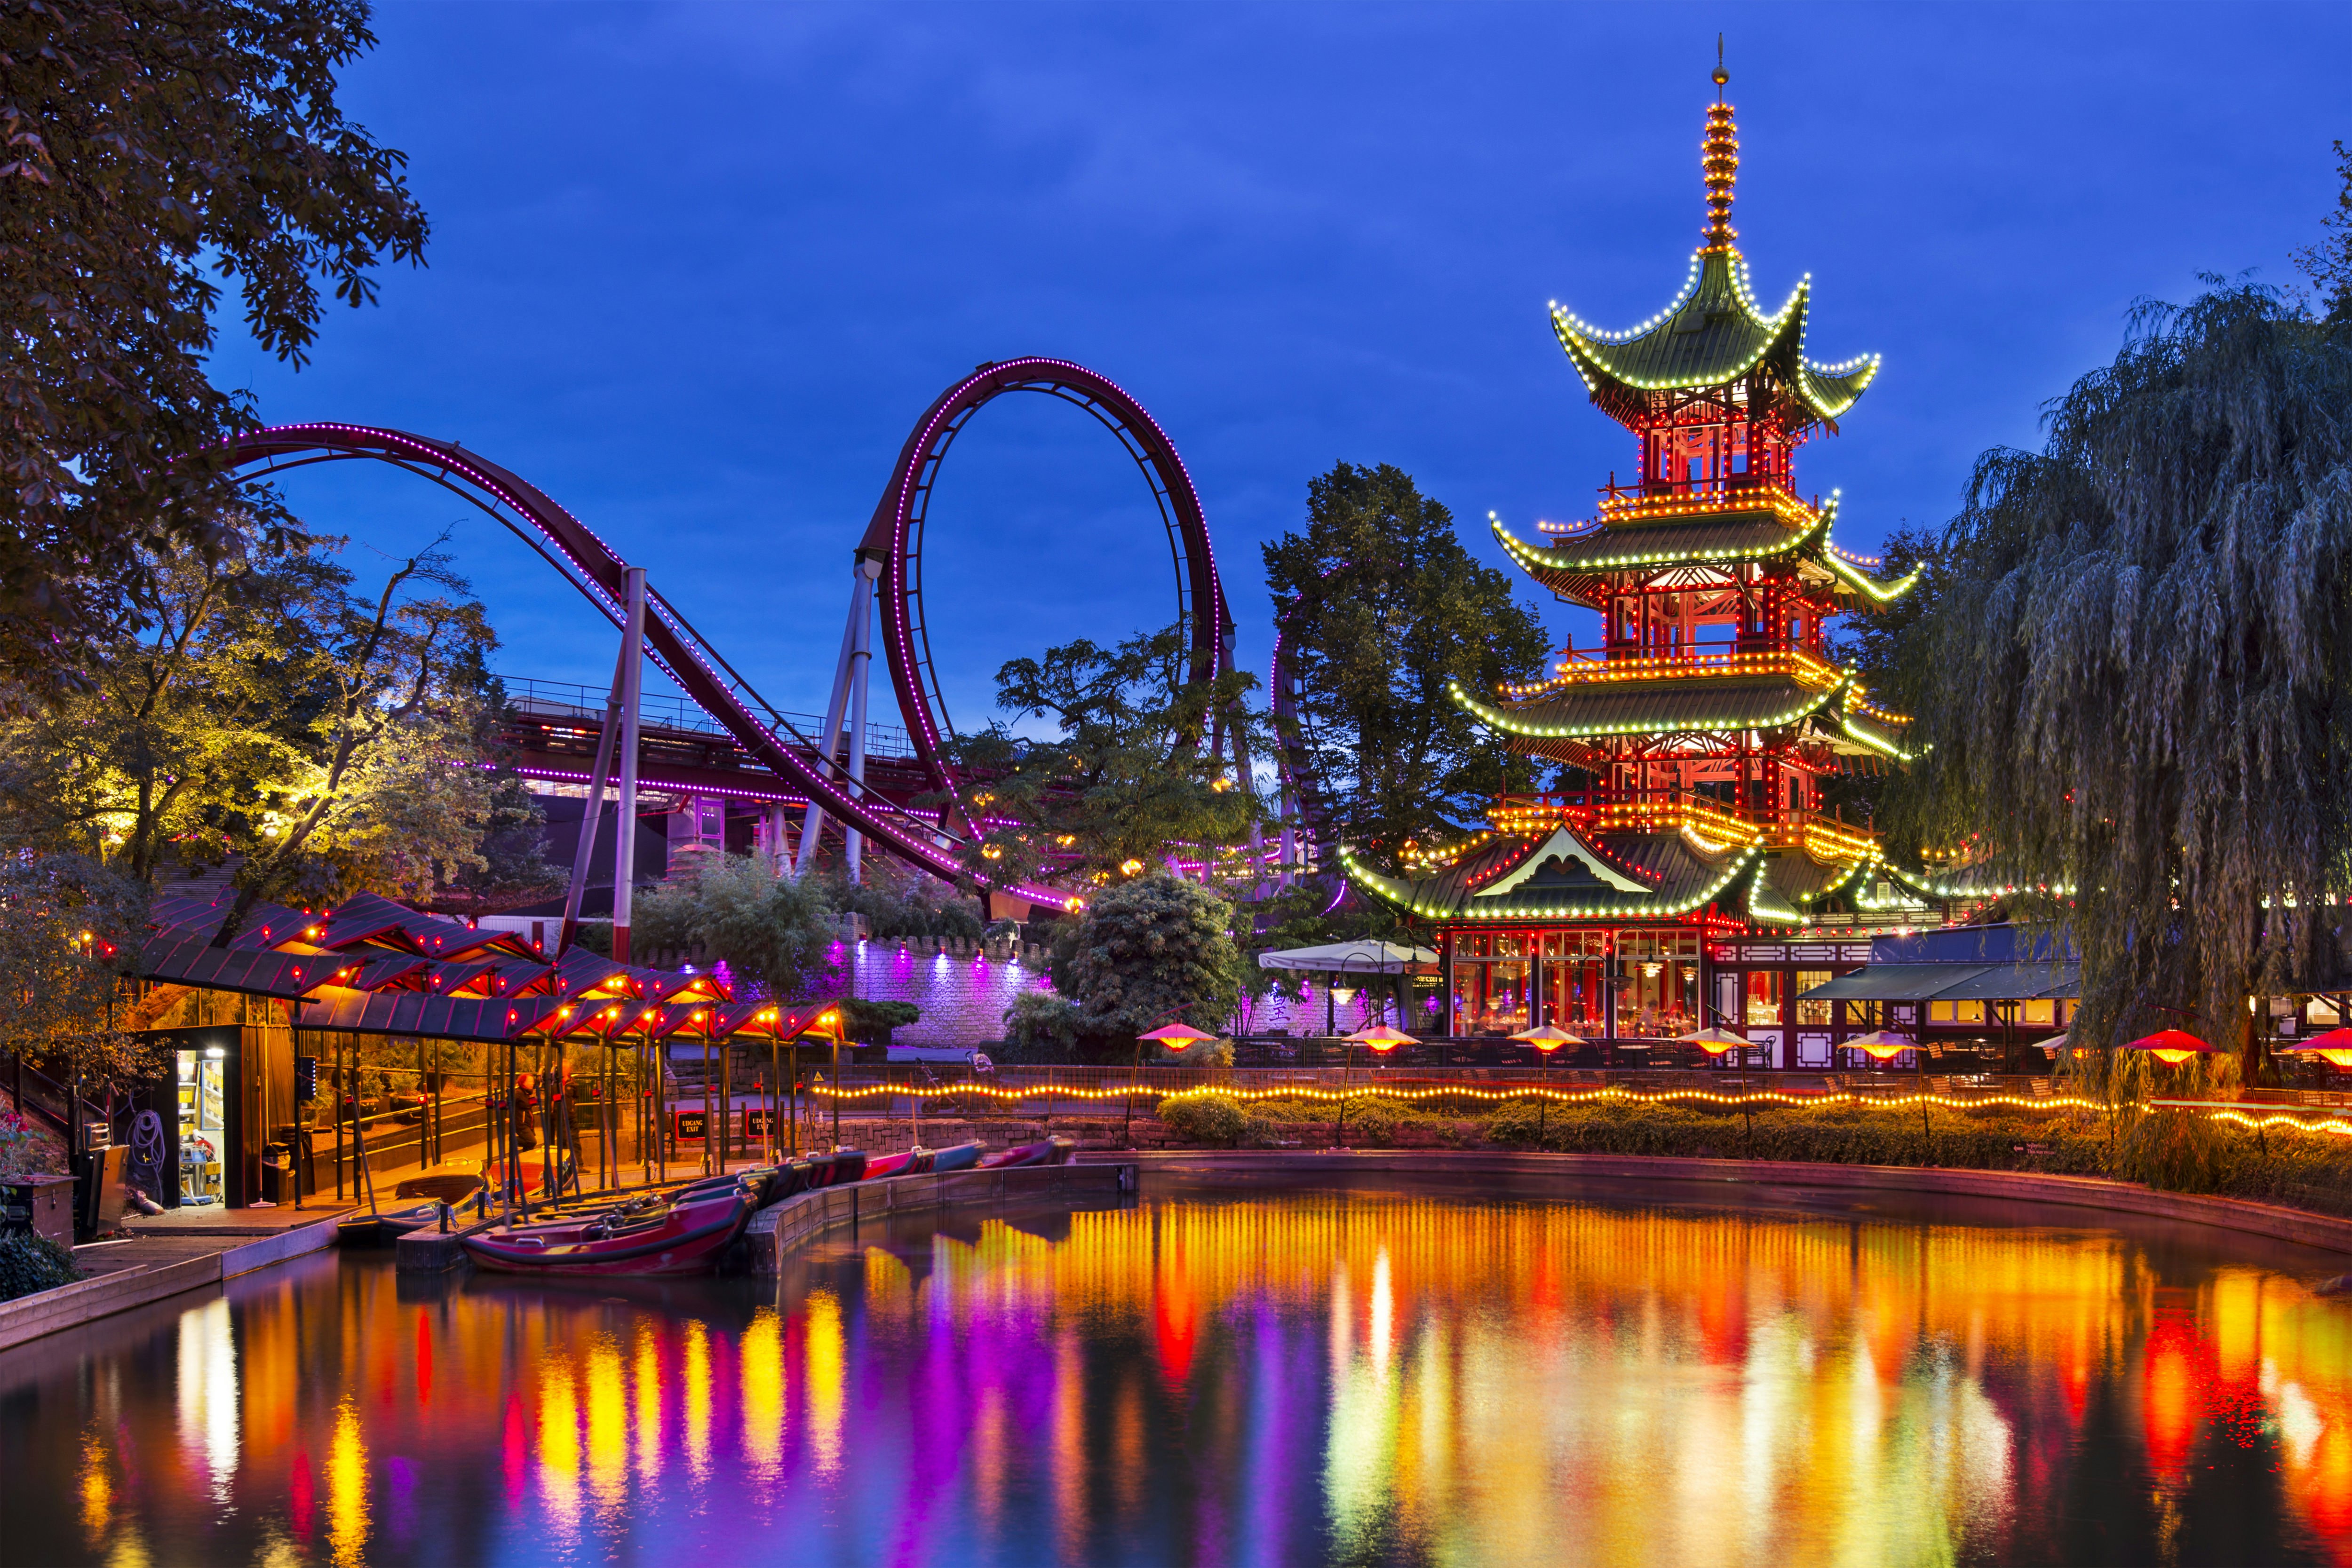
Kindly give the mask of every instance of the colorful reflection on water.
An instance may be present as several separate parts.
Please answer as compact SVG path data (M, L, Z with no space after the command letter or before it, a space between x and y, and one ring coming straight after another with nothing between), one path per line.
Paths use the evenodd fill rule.
M1367 1191L1161 1187L1131 1210L984 1219L948 1232L873 1234L832 1245L781 1285L727 1281L545 1289L499 1281L402 1282L383 1262L321 1259L235 1283L224 1297L118 1321L0 1357L0 1560L35 1563L1789 1563L2352 1562L2352 1307L2308 1294L2330 1259L2203 1233L2000 1228L1941 1210L1672 1209L1616 1198L1486 1201Z

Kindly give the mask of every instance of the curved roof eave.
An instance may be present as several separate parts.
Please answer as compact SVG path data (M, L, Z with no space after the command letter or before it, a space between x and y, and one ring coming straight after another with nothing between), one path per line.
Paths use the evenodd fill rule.
M1538 727L1515 722L1516 716L1486 704L1466 692L1457 681L1448 680L1448 696L1480 723L1503 735L1536 740L1579 739L1617 735L1651 733L1657 726L1643 720L1630 720L1619 725ZM1674 727L1677 731L1704 732L1777 728L1801 722L1842 697L1855 679L1849 670L1839 680L1810 692L1806 700L1783 713L1763 716L1727 716L1721 725L1699 721L1679 722Z
M1802 352L1810 313L1811 275L1803 277L1778 312L1767 317L1756 302L1745 261L1736 251L1712 252L1703 249L1694 256L1692 274L1674 301L1634 330L1615 334L1587 322L1555 304L1550 312L1556 334L1591 393L1598 397L1603 389L1595 379L1631 392L1695 389L1727 384L1785 349L1785 369L1791 389L1822 419L1837 419L1853 406L1881 368L1882 357L1872 353L1835 365L1812 362ZM1643 350L1657 352L1662 335L1680 334L1685 311L1704 307L1709 325L1735 312L1740 319L1729 324L1746 341L1683 371L1661 375L1639 372L1631 366ZM1718 256L1723 273L1715 275Z

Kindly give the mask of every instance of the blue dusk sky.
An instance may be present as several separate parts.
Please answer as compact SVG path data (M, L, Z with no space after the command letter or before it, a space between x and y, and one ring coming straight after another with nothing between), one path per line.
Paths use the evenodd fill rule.
M459 441L536 482L633 559L780 706L821 707L839 640L853 548L913 420L976 362L1036 353L1079 361L1127 387L1168 429L1202 490L1248 666L1263 674L1271 635L1259 545L1301 524L1307 480L1337 461L1397 464L1453 511L1474 554L1506 565L1484 525L1582 517L1610 471L1633 468L1631 438L1591 407L1546 322L1549 299L1607 326L1644 319L1679 288L1703 219L1698 150L1720 29L1743 142L1736 225L1765 301L1813 276L1812 356L1883 352L1885 368L1843 430L1801 453L1800 486L1844 493L1841 538L1867 549L1895 523L1945 520L1979 450L2036 440L2041 406L2116 350L2134 300L2187 298L2208 271L2287 283L2336 192L2330 139L2352 136L2352 6L2324 5L603 5L395 3L378 15L381 47L347 73L344 104L385 143L403 149L435 228L426 269L386 272L379 308L335 314L299 375L226 329L215 375L256 392L265 419L372 422ZM1164 535L1135 466L1087 416L1049 398L1009 397L984 408L955 445L931 508L929 620L952 713L965 726L986 713L1002 661L1080 634L1108 641L1169 620L1175 605ZM504 635L504 673L603 684L614 637L532 554L446 495L387 469L336 464L289 480L286 494L314 525L395 554L457 522L459 555ZM1530 588L1555 635L1588 630Z

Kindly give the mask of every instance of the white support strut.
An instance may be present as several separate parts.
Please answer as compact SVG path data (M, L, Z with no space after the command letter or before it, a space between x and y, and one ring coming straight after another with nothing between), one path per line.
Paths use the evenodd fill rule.
M614 891L613 957L621 964L630 962L629 940L635 850L646 583L646 569L625 567L625 611L623 646L621 737Z

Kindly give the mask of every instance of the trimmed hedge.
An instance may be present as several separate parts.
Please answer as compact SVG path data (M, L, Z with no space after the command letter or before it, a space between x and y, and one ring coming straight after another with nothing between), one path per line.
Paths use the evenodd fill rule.
M1924 1122L1918 1111L1847 1106L1759 1109L1749 1119L1738 1111L1664 1103L1538 1104L1527 1101L1461 1111L1350 1095L1344 1138L1352 1146L1384 1147L1400 1143L1607 1154L2050 1172L2137 1181L2158 1188L2238 1197L2352 1216L2352 1164L2342 1143L2331 1136L2276 1130L2264 1134L2217 1123L2188 1124L2172 1114L2130 1120L2114 1142L2105 1116L2067 1112L1931 1109ZM1174 1138L1224 1146L1274 1141L1257 1132L1305 1138L1327 1137L1338 1111L1333 1102L1290 1098L1234 1103L1205 1097L1165 1103L1160 1113Z

